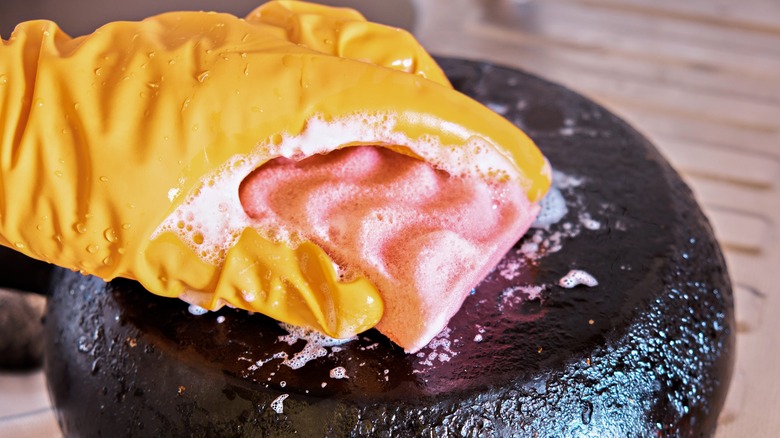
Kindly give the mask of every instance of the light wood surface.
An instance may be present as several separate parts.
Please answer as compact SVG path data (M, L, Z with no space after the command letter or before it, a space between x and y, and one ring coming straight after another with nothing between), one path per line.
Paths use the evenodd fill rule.
M724 249L735 288L738 329L738 358L726 407L721 417L717 437L771 437L780 435L780 380L773 375L780 358L780 319L773 316L780 312L780 234L777 229L780 222L780 0L452 0L411 0L416 8L415 33L432 53L496 62L524 69L567 86L605 105L647 135L676 167L695 192ZM47 408L42 377L39 373L29 376L5 376L0 388L15 394L15 387L27 388L25 394L2 398L4 414ZM21 436L57 436L50 412L42 421L35 410L26 417L5 417L30 420L25 424L39 426L36 432L15 434ZM18 10L46 15L47 1L36 0ZM404 4L398 15L385 21L406 24L408 5ZM381 20L370 9L387 0L362 0L370 17Z
M694 190L723 247L735 288L738 329L737 363L726 406L720 418L717 437L772 437L780 433L780 380L774 374L780 361L780 319L773 317L780 312L780 234L777 229L780 222L780 1L675 0L419 0L416 31L425 46L434 53L489 61L519 67L565 85L601 103L624 118L652 140Z

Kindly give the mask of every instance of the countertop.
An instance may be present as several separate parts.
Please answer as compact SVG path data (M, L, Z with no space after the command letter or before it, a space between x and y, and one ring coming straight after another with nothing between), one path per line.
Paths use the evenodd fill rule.
M389 10L366 0L367 16L411 28L426 47L434 54L490 61L523 69L563 84L595 100L622 117L651 139L690 185L712 223L725 255L734 286L738 332L737 361L726 405L720 417L717 437L775 436L780 427L780 380L773 375L774 365L780 358L780 347L774 333L780 333L780 320L771 316L780 310L780 290L775 269L780 268L780 25L780 2L773 0L691 0L684 2L668 0L417 0ZM0 374L0 422L13 437L25 430L30 436L57 435L54 419L48 406L42 374ZM26 20L28 12L46 15L48 1L35 1L15 17ZM244 6L230 5L237 14Z
M537 1L483 0L430 0L418 2L417 36L432 53L482 59L524 69L567 86L608 107L652 140L693 189L722 246L734 286L737 324L737 361L727 401L719 422L717 437L775 437L780 427L780 381L774 374L774 364L780 360L780 319L771 316L780 311L780 289L776 270L780 267L780 40L780 2L773 0L692 0L681 2L670 0L551 0Z

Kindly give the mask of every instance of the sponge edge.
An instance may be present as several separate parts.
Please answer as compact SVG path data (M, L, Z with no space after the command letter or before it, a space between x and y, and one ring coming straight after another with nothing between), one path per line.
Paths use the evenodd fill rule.
M418 265L415 271L417 294L399 295L385 299L385 313L376 328L402 347L408 353L413 353L424 347L432 339L445 328L448 322L458 311L473 288L484 279L529 227L538 213L538 206L529 204L525 205L514 205L514 220L508 227L496 232L489 244L478 245L450 232L439 232L428 236L423 249L416 257Z
M377 286L385 305L385 313L376 328L408 352L414 352L423 347L446 326L468 295L527 229L538 213L538 207L528 201L522 189L517 184L488 182L473 176L455 177L435 168L428 163L381 147L360 146L347 148L297 161L281 158L270 161L243 180L239 192L241 202L255 229L266 230L311 241L320 246L338 263L344 277L364 276Z

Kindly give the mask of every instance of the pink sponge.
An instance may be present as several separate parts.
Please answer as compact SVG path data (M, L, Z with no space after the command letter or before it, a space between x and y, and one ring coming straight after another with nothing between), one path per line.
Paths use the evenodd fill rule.
M322 247L340 267L345 277L361 275L372 281L383 297L386 311L376 328L408 352L414 352L423 347L446 326L470 292L489 272L527 229L538 213L538 207L528 201L522 189L515 183L490 183L476 177L454 177L422 161L379 147L362 146L347 148L297 161L281 158L269 161L247 177L241 185L239 195L244 209L260 229L273 229L311 241Z

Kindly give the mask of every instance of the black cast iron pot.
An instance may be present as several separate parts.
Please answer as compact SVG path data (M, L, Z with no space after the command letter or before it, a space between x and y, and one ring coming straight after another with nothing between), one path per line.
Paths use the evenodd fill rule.
M324 347L324 355L295 371L282 362L304 348L304 342L286 343L282 327L266 317L229 309L200 316L192 315L181 301L156 297L129 280L106 282L64 270L56 272L51 286L46 325L46 369L51 395L63 431L70 436L602 436L711 436L727 390L733 363L735 328L731 288L723 259L707 221L685 184L649 142L618 118L592 102L564 88L520 71L472 61L441 59L442 65L456 88L491 106L532 136L557 170L569 177L559 184L569 212L557 225L526 235L470 296L443 335L416 355L407 355L374 330L340 347ZM599 280L599 286L565 289L557 283L571 268L585 270ZM536 243L538 259L525 257Z

